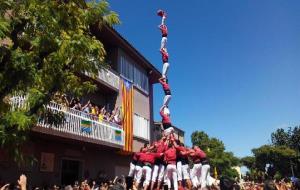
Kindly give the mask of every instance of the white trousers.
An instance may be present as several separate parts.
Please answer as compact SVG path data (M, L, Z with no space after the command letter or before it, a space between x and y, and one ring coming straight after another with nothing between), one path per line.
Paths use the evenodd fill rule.
M137 165L135 166L134 179L136 182L137 180L139 175L143 175L141 174L142 172L142 167Z
M161 45L160 49L165 48L166 48L167 41L167 37L162 37L161 41Z
M170 63L166 62L164 64L163 62L162 76L163 78L167 78L167 73L169 68L169 64Z
M202 165L201 170L201 174L200 179L201 189L204 188L206 188L208 185L208 178L210 170L210 165L206 164L204 165Z
M130 168L128 176L131 177L133 177L135 172L135 165L132 163L130 163Z
M158 177L158 181L161 182L164 180L165 172L165 166L161 164L159 168Z
M169 103L171 99L171 95L165 95L163 102L163 105L168 106Z
M201 185L200 183L201 169L202 165L200 163L198 164L194 164L194 165L191 172L191 178L193 186L194 187L196 188L200 186Z
M185 180L190 179L190 176L189 165L187 164L183 165L182 164L182 169L183 179Z
M159 170L159 166L158 165L154 165L153 169L152 170L152 176L151 180L152 182L156 182L158 175Z
M181 161L179 162L177 162L177 169L178 181L182 181L183 179L185 180L190 179L189 167L188 164L184 164L183 166Z
M174 190L178 190L177 174L176 165L170 164L168 164L167 167L166 171L167 173L167 179L168 189L171 189L171 183L173 180L173 184Z
M148 166L143 166L141 170L137 176L137 181L138 185L140 183L143 176L145 176L144 184L142 185L146 186L144 185L148 185L150 184L152 169Z
M172 127L170 127L164 130L164 135L168 136L169 135L174 132L174 128Z
M182 181L182 163L183 162L179 161L177 163L177 175L178 181Z
M166 24L165 23L165 21L166 17L164 16L162 16L161 26L162 25Z

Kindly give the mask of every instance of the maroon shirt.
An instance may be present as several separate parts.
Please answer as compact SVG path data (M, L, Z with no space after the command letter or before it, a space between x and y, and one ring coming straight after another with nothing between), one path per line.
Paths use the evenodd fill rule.
M202 162L200 161L206 158L206 153L200 149L200 150L195 151L195 153L192 157L191 155L193 162Z
M140 161L144 163L147 162L153 165L155 161L155 159L160 157L161 155L161 153L152 153L146 152L148 153L141 153L140 157Z
M160 51L162 55L162 57L163 63L169 62L168 61L169 56L168 53L163 49L161 49Z
M162 86L164 91L170 90L170 88L169 84L161 79L159 79L159 83L160 82Z
M160 25L159 27L162 33L162 35L163 37L167 37L168 33L168 30L166 25Z
M167 164L172 164L176 165L177 153L177 152L176 148L172 147L170 148L169 148L165 151L164 155L164 159Z
M162 153L166 150L167 146L163 141L159 141L161 142L157 142L155 146L156 146L157 150L157 153Z
M162 118L162 123L165 124L171 124L171 122L170 118L166 113L165 115L162 109L160 112L160 114Z

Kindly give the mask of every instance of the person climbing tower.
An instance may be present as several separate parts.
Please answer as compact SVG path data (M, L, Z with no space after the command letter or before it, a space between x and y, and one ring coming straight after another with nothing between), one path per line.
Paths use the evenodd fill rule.
M163 64L162 75L163 78L167 78L167 74L169 66L169 61L168 63L169 55L166 48L162 48L161 50L160 48L160 51L162 55L162 60Z
M168 106L169 103L171 99L171 92L170 87L168 83L168 79L167 78L163 78L163 77L159 79L159 81L161 84L163 88L165 95L163 102L163 105Z

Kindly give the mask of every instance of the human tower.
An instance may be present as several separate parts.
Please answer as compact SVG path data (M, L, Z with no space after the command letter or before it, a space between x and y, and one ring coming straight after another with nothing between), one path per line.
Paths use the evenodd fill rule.
M134 183L133 188L138 189L142 188L145 190L161 189L163 185L168 186L168 190L172 188L175 190L186 188L187 189L204 189L208 186L211 186L213 182L209 172L210 168L205 152L201 150L198 146L193 146L193 148L188 148L182 143L174 138L174 130L171 123L169 107L169 103L171 99L171 91L168 82L168 77L167 75L170 64L169 63L169 55L167 50L168 32L166 21L167 16L166 12L158 9L157 14L161 19L161 23L159 27L162 37L160 47L160 52L162 56L162 61L163 65L162 72L162 77L158 80L161 84L165 94L162 107L160 109L160 114L162 118L162 123L161 127L162 131L162 137L159 141L155 142L151 145L146 145L134 154L133 158L130 164L130 170L128 176L132 178ZM191 168L190 165L194 165Z

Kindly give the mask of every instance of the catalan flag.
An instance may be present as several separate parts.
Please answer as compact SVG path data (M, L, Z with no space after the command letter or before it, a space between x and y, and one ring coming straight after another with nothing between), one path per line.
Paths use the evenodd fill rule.
M122 81L121 79L122 91L122 107L124 115L123 122L123 128L125 135L125 145L123 150L126 152L132 152L133 138L133 87L132 83L125 79L123 79Z
M91 133L92 129L92 122L87 120L83 120L82 118L81 123L81 131L84 132Z

